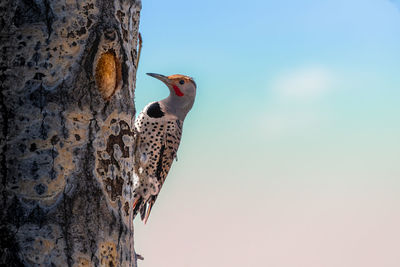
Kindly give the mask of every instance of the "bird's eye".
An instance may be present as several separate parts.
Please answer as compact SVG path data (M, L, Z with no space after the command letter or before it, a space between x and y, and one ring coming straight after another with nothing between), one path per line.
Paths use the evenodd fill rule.
M182 85L185 83L184 80L180 80L179 83Z

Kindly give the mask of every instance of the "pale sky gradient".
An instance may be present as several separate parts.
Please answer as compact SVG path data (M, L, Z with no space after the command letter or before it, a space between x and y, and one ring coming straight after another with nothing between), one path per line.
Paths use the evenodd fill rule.
M149 102L166 97L169 91L163 84L144 73L153 72L168 75L178 73L194 76L198 87L196 103L186 119L178 159L173 165L146 226L136 219L136 250L146 259L138 264L142 267L259 266L280 267L400 267L400 2L393 0L303 0L267 1L263 0L237 1L161 1L143 0L141 30L144 41L137 79L136 104L139 111Z

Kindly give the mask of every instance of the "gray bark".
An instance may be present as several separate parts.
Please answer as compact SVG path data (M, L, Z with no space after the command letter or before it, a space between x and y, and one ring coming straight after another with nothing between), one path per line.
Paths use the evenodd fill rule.
M88 1L52 0L2 0L0 4L0 48L1 52L0 67L0 155L0 265L11 266L136 266L136 256L133 246L133 229L131 208L132 188L134 117L135 113L134 96L137 54L136 50L141 0L92 0Z

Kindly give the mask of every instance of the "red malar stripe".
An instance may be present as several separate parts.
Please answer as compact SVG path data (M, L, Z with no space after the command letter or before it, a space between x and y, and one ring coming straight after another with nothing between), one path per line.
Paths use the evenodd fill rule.
M178 86L174 85L173 84L173 88L174 90L176 95L180 97L184 95L181 91Z

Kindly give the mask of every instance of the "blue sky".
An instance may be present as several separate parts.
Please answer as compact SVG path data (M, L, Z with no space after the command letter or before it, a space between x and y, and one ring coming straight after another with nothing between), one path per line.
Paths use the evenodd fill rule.
M398 1L376 0L231 1L143 1L140 29L144 42L137 78L136 105L139 111L149 102L167 97L168 90L157 80L145 75L146 71L168 75L178 73L194 76L198 86L196 102L185 122L182 142L178 155L146 226L136 222L136 248L146 259L140 266L353 266L400 266L398 251L400 212L400 104L400 6Z

